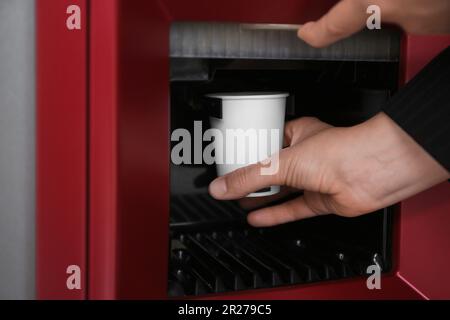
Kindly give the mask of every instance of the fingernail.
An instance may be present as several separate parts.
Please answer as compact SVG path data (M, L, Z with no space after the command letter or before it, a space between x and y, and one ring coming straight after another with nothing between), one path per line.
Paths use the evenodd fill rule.
M225 195L227 191L227 188L226 183L224 178L220 177L216 179L210 184L209 189L210 194L215 197L219 197Z

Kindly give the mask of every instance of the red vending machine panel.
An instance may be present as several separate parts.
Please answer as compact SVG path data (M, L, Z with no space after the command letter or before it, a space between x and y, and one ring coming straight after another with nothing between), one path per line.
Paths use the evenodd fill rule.
M37 0L38 103L37 138L37 289L39 299L94 299L167 298L169 231L169 169L170 139L169 40L171 23L181 21L207 21L284 24L300 24L322 16L336 1L285 0L274 2L249 1L105 0ZM450 227L450 189L447 182L399 204L394 223L393 270L384 276L382 290L367 290L365 277L300 285L218 294L213 298L292 299L398 299L450 298L449 277L443 270L449 260L450 238L447 231ZM404 35L402 42L400 81L407 82L431 59L450 43L450 37L415 37ZM70 15L68 7L74 5L80 9L81 29L67 29L66 21ZM69 266L79 266L81 278L81 288L69 288L67 282L73 271Z

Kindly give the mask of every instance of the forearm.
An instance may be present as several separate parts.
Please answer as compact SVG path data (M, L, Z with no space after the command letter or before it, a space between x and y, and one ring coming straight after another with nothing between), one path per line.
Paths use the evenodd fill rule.
M445 50L428 65L413 79L390 100L383 108L384 112L393 120L446 169L450 171L450 47Z

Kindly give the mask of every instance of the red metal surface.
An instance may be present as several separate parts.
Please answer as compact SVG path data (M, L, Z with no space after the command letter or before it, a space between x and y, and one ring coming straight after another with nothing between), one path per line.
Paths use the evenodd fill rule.
M450 275L446 271L450 262L450 200L450 184L446 182L440 185L422 193L402 203L401 224L401 233L400 266L399 273L418 290L419 290L427 297L431 299L450 299Z
M169 183L169 81L168 60L169 26L164 14L156 1L129 1L121 0L119 4L119 30L118 129L118 228L120 241L118 247L118 267L120 271L118 281L118 298L160 298L166 296L168 259Z
M70 57L76 53L75 64L68 66L61 45L70 38L56 26L64 12L53 0L40 0L40 16L47 16L51 22L40 22L39 123L39 219L40 224L38 254L41 297L85 297L84 292L77 295L62 288L58 276L44 274L43 270L59 271L59 266L67 263L69 256L76 256L82 265L89 256L89 298L98 299L123 298L166 298L168 252L169 186L169 30L171 21L186 20L206 20L281 23L301 23L322 15L335 1L286 0L282 2L230 0L226 2L199 0L188 1L102 0L91 1L89 126L87 132L83 102L87 95L81 83L86 81L86 57L80 51L83 46L72 47L73 43L65 45L72 49ZM402 204L397 249L400 251L399 273L384 278L382 291L368 291L362 279L242 292L216 297L251 298L336 298L421 298L412 286L431 296L444 297L447 293L439 289L436 269L431 268L436 254L440 254L439 265L447 260L446 252L449 237L445 235L445 228L438 229L439 221L448 221L448 200L437 201L439 196L449 198L448 190L442 185ZM405 49L404 78L410 78L433 54L434 39L425 38L428 48L408 39ZM85 159L87 147L83 141L89 131L89 183L87 188ZM84 218L87 194L89 194L89 233ZM424 266L434 273L432 278L419 273ZM71 75L70 81L55 83L66 75ZM431 245L446 251L425 251ZM56 109L68 97L73 98L60 109ZM89 241L89 254L84 251L86 237ZM80 31L77 40L83 42L85 34ZM72 86L77 88L71 96L67 90ZM50 44L58 38L60 43ZM52 69L55 63L60 70ZM419 244L425 236L429 239ZM62 176L69 183L61 182Z
M117 0L96 0L90 2L90 123L90 142L89 146L90 160L90 171L89 244L89 299L113 299L117 297L118 247L119 237L117 221L118 215L118 126L117 118L118 104L118 80L117 5Z
M199 0L186 1L180 0L160 0L164 5L164 10L169 17L171 21L228 21L258 23L287 23L298 24L317 19L325 13L338 0L285 0L281 1L259 0L251 0L241 1L237 0L221 1Z
M91 55L92 59L91 90L91 204L91 225L90 240L92 244L90 266L90 297L99 299L110 298L160 298L166 296L167 272L169 185L168 157L169 139L169 118L168 37L169 25L157 3L150 1L100 1L92 5Z
M382 277L381 290L367 290L365 279L352 279L340 281L289 287L285 287L247 291L207 297L213 299L285 299L292 300L296 299L307 300L333 300L356 299L368 300L381 299L390 299L394 300L411 299L417 300L423 299L421 295L413 290L399 278L394 276Z
M86 29L70 31L66 28L66 8L74 3L83 9L82 22L86 19L85 10L86 0L37 0L37 153L37 215L36 219L37 229L36 265L37 297L41 299L83 299L86 295L86 178L86 70L87 66L86 43ZM81 290L68 290L66 286L66 268L70 265L78 265L82 272L81 276L82 284Z

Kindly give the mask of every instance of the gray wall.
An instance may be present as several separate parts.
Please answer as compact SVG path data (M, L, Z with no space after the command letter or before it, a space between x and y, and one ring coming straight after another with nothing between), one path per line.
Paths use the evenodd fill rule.
M0 0L0 299L33 299L35 295L35 281L34 277L35 263L35 220L34 215L35 203L35 151L34 147L35 131L35 84L34 15L34 0Z

